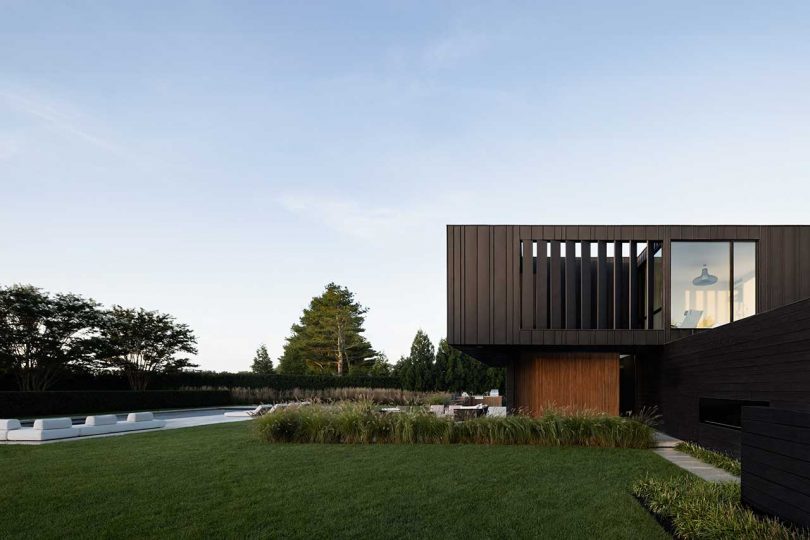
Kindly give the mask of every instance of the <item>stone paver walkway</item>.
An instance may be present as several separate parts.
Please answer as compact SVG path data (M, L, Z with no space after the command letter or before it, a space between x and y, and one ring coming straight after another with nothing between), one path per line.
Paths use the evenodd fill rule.
M740 482L740 478L712 465L703 462L689 455L676 450L674 446L681 441L665 434L656 431L655 436L656 447L652 451L665 459L707 481L712 482Z

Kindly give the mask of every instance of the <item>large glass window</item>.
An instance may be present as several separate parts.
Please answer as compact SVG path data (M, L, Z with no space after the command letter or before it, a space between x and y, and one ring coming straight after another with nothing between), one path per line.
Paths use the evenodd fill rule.
M733 320L738 320L756 314L756 242L734 242L733 271L734 275L733 286Z
M671 242L671 325L677 328L712 328L731 321L731 251L729 242Z

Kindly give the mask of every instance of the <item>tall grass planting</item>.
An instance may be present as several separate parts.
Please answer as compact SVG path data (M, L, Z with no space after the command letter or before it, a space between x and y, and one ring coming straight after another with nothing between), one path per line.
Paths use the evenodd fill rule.
M726 454L708 449L693 443L687 442L680 442L675 447L676 450L690 455L704 462L720 468L734 475L741 476L741 462L738 460Z
M552 410L537 418L524 415L501 417L482 417L456 422L451 417L437 416L421 408L396 413L382 414L371 402L358 402L288 408L265 415L256 421L256 432L262 440L273 443L426 444L519 444L549 446L580 446L622 448L648 448L652 441L652 430L649 426L627 419L589 412L565 413Z
M188 387L184 390L228 390L231 394L232 403L237 404L282 403L299 401L322 402L328 403L349 401L353 402L364 401L385 405L408 405L445 404L451 401L452 395L445 392L421 392L390 388L334 388L312 389L302 388L282 389L266 387L257 388L243 387L198 387L194 388Z
M665 479L648 477L637 481L632 488L633 495L678 539L688 540L697 539L783 540L808 539L808 531L801 531L772 518L759 515L742 505L739 483L711 483L690 475Z

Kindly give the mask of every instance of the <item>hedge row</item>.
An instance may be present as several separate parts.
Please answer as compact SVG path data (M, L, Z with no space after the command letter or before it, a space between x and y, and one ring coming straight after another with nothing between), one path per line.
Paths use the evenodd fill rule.
M26 418L61 415L78 415L98 413L175 408L188 408L222 406L231 404L231 395L229 391L212 390L170 391L59 391L37 392L0 392L0 418Z
M191 371L153 375L149 385L149 390L170 390L185 387L270 388L285 390L296 388L305 389L344 388L401 388L400 380L396 377L349 376L338 377L331 375L263 375L251 373L232 373L226 372ZM50 390L66 391L109 390L129 390L129 385L124 375L108 373L104 374L71 373L63 376ZM15 379L9 375L2 375L0 379L0 391L13 391L18 389Z

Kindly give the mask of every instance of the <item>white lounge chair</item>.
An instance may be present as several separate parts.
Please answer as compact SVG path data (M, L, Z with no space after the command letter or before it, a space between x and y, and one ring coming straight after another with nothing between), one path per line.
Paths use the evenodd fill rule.
M21 425L18 419L0 419L0 441L8 441L7 436L8 432L21 429Z
M34 442L78 437L81 434L79 428L72 426L72 422L70 418L51 418L47 419L36 419L32 428L23 428L7 431L7 441L15 441Z
M231 411L224 413L224 417L255 417L272 412L278 407L275 405L261 404L254 409L250 411Z
M142 412L138 413L130 413L125 421L118 421L116 415L100 415L87 417L84 424L76 426L80 431L80 436L85 436L124 432L160 428L166 425L165 420L156 420L152 412Z

